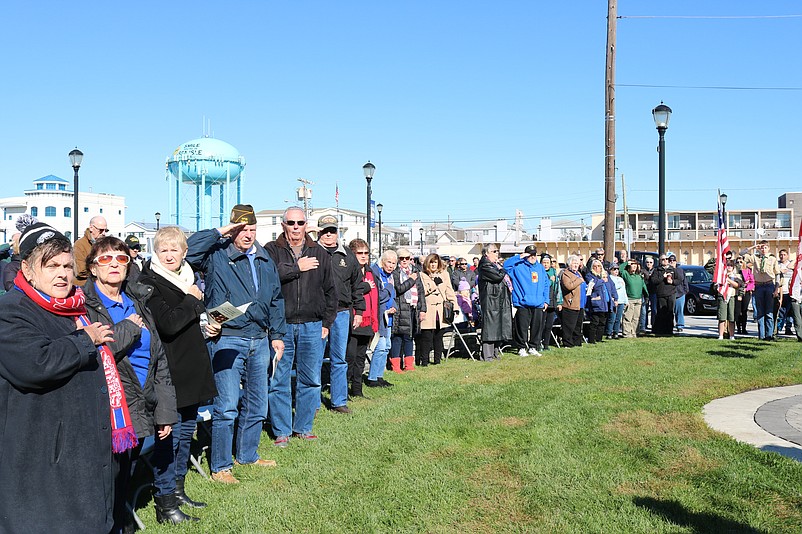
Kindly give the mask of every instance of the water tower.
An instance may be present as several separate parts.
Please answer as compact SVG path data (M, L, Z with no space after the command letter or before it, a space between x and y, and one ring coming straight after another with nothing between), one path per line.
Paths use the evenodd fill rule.
M194 219L195 223L185 226L199 230L222 226L228 223L228 215L233 205L241 203L241 184L245 163L244 159L235 147L218 139L205 137L186 142L179 146L167 160L167 179L170 183L168 199L175 212L170 214L176 225L182 225L182 218ZM194 206L194 213L190 211Z

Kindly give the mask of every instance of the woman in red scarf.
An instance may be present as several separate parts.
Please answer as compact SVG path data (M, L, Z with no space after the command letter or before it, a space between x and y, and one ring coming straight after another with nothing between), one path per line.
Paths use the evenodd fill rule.
M0 501L0 532L109 532L113 523L113 450L121 452L134 446L136 441L116 367L105 344L113 339L110 327L87 321L82 290L74 288L74 261L70 242L54 228L42 223L36 223L22 230L20 241L21 268L15 279L15 286L0 299L0 396L0 478L3 484L3 497Z
M362 376L365 370L365 366L367 350L379 328L379 319L378 314L379 306L378 287L369 266L369 248L366 241L358 238L349 242L349 248L355 253L363 278L363 297L365 301L365 310L362 314L362 320L360 326L351 330L347 346L346 357L348 365L347 378L350 385L350 396L364 397L362 390Z

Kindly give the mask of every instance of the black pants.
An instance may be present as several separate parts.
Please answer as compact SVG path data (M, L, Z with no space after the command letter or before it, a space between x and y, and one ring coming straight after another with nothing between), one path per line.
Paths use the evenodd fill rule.
M737 329L742 332L746 330L746 326L748 321L748 308L752 298L752 291L745 291L740 301L736 301L736 319L735 321Z
M361 395L362 391L362 377L365 367L367 348L373 336L365 336L352 334L349 338L347 347L346 360L348 365L347 376L347 380L350 385L351 394Z
M655 335L662 336L669 336L673 335L674 319L674 309L676 296L674 294L667 296L657 296L657 307L655 320L652 331Z
M444 350L443 338L445 333L445 328L438 329L430 329L422 330L415 338L415 353L416 365L425 366L429 364L429 353L434 350L434 364L440 364Z
M602 341L607 321L607 312L599 311L589 312L589 318L590 322L587 339L589 343L594 343Z
M572 310L564 307L561 312L562 338L564 347L574 347L581 346L582 342L582 338L583 310Z
M540 333L541 346L544 350L549 347L551 338L551 333L556 317L556 308L550 307L544 312L544 316Z
M531 348L540 349L539 341L543 325L543 308L525 307L517 307L514 321L513 338L513 344L516 349L524 349Z

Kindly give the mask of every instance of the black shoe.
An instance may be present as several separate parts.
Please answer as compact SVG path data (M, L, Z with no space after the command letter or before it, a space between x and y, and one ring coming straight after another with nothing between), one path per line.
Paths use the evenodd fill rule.
M350 414L353 412L346 406L336 406L338 407L334 407L330 408L331 413L332 412L344 414Z
M368 387L382 387L381 383L377 380L373 380L367 379L364 381L364 385Z
M163 496L154 495L154 500L157 523L165 523L178 524L187 521L199 521L199 519L188 515L180 510L178 501L175 493L171 493Z
M176 490L175 494L179 505L186 505L193 508L204 508L208 505L203 502L195 501L191 499L186 495L185 490L185 477L176 477Z
M377 382L379 383L380 387L385 387L385 388L394 386L395 385L387 381L382 377L378 377Z

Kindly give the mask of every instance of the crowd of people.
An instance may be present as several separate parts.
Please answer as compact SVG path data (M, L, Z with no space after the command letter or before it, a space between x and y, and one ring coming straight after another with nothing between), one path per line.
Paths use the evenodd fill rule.
M338 217L322 216L313 232L302 208L292 207L283 212L281 236L264 246L256 240L256 218L251 205L236 205L227 225L186 235L175 226L157 230L150 259L141 258L139 239L111 237L104 217L95 217L75 246L57 230L28 216L19 218L11 259L2 266L4 295L0 303L0 395L7 401L0 406L0 476L6 485L6 498L0 500L0 530L122 532L132 527L126 508L133 471L146 439L153 439L151 460L156 521L173 524L199 520L182 510L207 506L187 496L184 483L199 407L212 405L210 464L212 481L237 485L234 466L276 467L276 462L258 454L265 427L277 448L290 446L292 440L315 441L314 418L322 406L336 413L350 415L349 399L364 397L363 388L391 388L385 372L406 373L445 361L445 334L453 327L477 332L481 361L498 361L506 350L520 357L538 357L558 343L567 348L642 335L668 336L683 330L688 280L673 253L636 262L622 251L610 262L599 248L586 260L580 253L566 257L565 264L533 245L502 261L498 245L489 244L473 259L433 254L416 258L407 248L388 249L371 265L369 245L361 238L340 244ZM793 268L784 249L776 259L765 241L726 261L727 280L716 288L720 339L746 333L748 304L752 298L761 339L773 338L775 312L779 328L799 327L800 295L787 285ZM324 360L328 365L329 401L322 396Z

